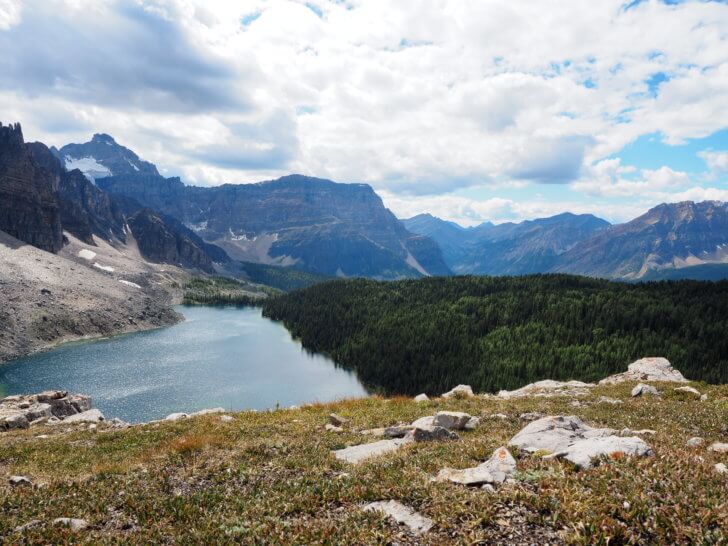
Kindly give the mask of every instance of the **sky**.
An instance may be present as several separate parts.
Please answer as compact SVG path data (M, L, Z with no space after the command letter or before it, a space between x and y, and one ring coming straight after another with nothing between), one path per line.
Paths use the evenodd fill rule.
M728 3L724 1L585 0L239 0L0 0L0 122L22 122L25 138L53 145L88 141L93 133L106 132L169 175L196 185L255 182L293 173L372 185L390 209L402 218L425 212L465 225L530 219L564 212L592 213L614 222L628 221L661 202L728 200Z

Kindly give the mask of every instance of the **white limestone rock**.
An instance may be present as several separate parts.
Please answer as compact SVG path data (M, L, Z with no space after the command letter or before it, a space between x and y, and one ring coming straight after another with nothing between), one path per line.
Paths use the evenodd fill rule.
M687 441L686 445L689 447L698 447L704 444L704 439L700 437L692 437Z
M689 382L678 370L674 369L667 359L660 357L647 357L636 361L629 365L627 371L620 374L613 375L601 380L598 384L614 384L629 381L673 382Z
M19 475L10 476L8 483L13 487L32 486L32 481L28 477Z
M188 418L189 414L182 412L176 412L178 413L174 413L170 414L163 419L166 421L176 421Z
M425 394L423 393L414 397L414 401L418 403L426 402L429 401L429 397Z
M617 454L622 454L628 456L649 456L653 454L652 450L648 444L638 437L605 436L580 440L561 451L554 453L545 458L563 458L573 463L580 469L589 469L595 459L602 456L611 456Z
M435 416L426 416L413 421L411 424L412 427L429 427L433 426Z
M714 465L714 470L718 473L724 475L724 474L728 474L728 467L723 463L718 463Z
M461 484L468 486L480 486L484 484L497 484L502 483L509 478L515 473L517 464L516 461L506 447L500 447L494 451L489 460L475 467L460 470L456 469L446 468L442 469L438 474L436 478L437 481L448 481Z
M712 452L723 453L724 453L728 452L728 443L715 442L708 447L708 450Z
M386 501L378 501L370 503L363 507L363 510L368 511L381 512L395 520L398 524L407 526L413 534L419 535L427 532L433 527L433 521L410 508L397 501L391 500Z
M682 393L691 394L695 396L695 398L700 399L701 395L701 393L696 389L690 386L684 386L682 387L673 388L675 392Z
M550 453L554 453L563 451L576 442L587 438L604 437L614 435L616 431L607 428L601 429L589 427L578 416L549 416L541 418L530 423L511 439L508 445L529 452L545 451Z
M326 431L332 432L339 433L343 432L343 428L338 426L333 425L329 423L327 423L324 427Z
M442 397L447 399L450 398L471 398L475 396L471 387L472 386L460 384L449 391L443 394L442 393Z
M589 394L589 389L595 387L595 384L572 380L573 381L564 382L552 380L542 380L525 386L513 391L501 390L497 396L504 399L514 399L526 397L546 397L569 396L585 396Z
M371 458L395 451L411 441L406 439L392 439L382 440L375 442L353 446L333 451L334 456L339 460L352 464L359 464Z
M74 532L80 531L86 529L89 525L87 521L82 519L74 518L57 518L53 520L53 523L57 525L61 525L69 527Z

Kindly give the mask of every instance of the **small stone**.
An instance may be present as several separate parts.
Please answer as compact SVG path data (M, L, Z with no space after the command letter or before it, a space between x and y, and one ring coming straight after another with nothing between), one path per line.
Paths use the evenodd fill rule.
M79 531L87 528L89 525L87 521L82 519L72 518L57 518L53 520L54 524L67 526L73 531Z
M370 458L382 455L389 452L395 451L408 442L406 439L388 439L366 444L357 445L338 450L333 451L334 456L338 459L353 464L359 464Z
M440 411L436 414L432 422L433 426L442 427L451 430L462 430L471 418L471 415L461 412Z
M728 467L723 463L718 463L714 465L714 470L720 474L728 474Z
M481 489L486 491L490 493L494 493L495 492L495 488L490 484L486 483L481 486Z
M339 433L343 432L343 428L327 423L324 428L328 431L331 432Z
M580 401L576 400L575 400L570 403L570 405L573 407L580 407L582 405Z
M696 447L700 446L704 443L704 439L700 437L692 437L694 438L690 438L687 442L687 446L690 447Z
M72 423L95 423L99 422L104 421L104 417L101 411L97 409L91 409L86 411L75 414L65 417L61 422L65 424Z
M470 431L475 430L479 425L481 420L480 417L474 416L472 416L465 425L464 429Z
M631 504L627 501L624 501L623 503L623 507L625 510L629 510L631 508Z
M495 413L489 415L489 418L494 419L499 419L504 420L508 419L508 415L501 413Z
M164 420L167 421L176 421L188 418L189 414L182 412L176 412L178 413L173 413L166 416Z
M707 394L703 394L700 396L700 400L701 402L706 401L708 400L708 396Z
M405 440L419 442L450 440L455 440L459 438L457 434L443 427L437 426L431 426L433 427L420 428L418 427L409 432L404 438Z
M232 422L234 419L232 416L228 415L221 415L220 417L220 421L226 423Z
M418 403L429 401L429 397L425 394L423 393L414 397L414 401Z
M675 392L691 394L695 396L696 398L700 398L701 397L701 393L696 389L690 386L684 386L682 387L673 388Z
M41 526L43 521L35 519L37 520L32 520L24 524L19 526L14 529L14 532L19 533L21 533L28 529L29 529Z
M653 386L640 383L632 389L631 394L632 397L637 397L645 395L659 396L658 390Z
M460 384L442 395L443 398L470 398L475 396L471 387L472 386Z
M724 453L728 452L728 443L715 442L709 446L708 450L712 452Z
M349 420L335 413L331 413L329 416L329 420L332 425L340 427L350 422L349 421Z
M489 460L475 467L459 470L447 468L441 470L435 479L438 481L449 481L469 486L478 486L488 483L493 484L498 483L502 483L509 478L515 473L517 464L515 460L506 447L500 447L494 451Z
M8 481L10 485L14 487L27 486L32 486L32 482L29 478L25 476L16 475L10 477Z
M423 516L412 509L394 500L387 501L377 501L364 506L362 510L381 512L395 520L398 524L405 525L409 528L411 532L418 535L429 531L433 525L433 521L429 518Z

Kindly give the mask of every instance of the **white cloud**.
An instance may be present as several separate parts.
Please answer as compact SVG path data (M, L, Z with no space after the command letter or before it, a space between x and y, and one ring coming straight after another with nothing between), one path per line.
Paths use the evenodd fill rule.
M610 209L617 198L634 197L648 202L658 193L680 192L690 185L687 175L667 168L631 173L605 159L642 134L660 133L667 143L678 143L725 128L728 103L728 6L718 2L689 1L674 5L648 0L626 11L622 0L523 3L510 0L441 0L423 3L416 0L315 0L317 13L302 0L148 0L136 2L117 0L25 0L22 15L17 0L0 0L0 46L23 44L20 55L0 58L0 97L6 122L22 121L26 136L58 145L87 139L95 131L108 132L162 169L197 184L252 181L294 172L374 185L405 210L408 203L429 203L446 218L514 219L551 210L552 204L525 204L502 198L476 203L445 194L470 186L508 187L516 181L566 183L575 200L553 204L553 211ZM657 72L667 77L655 92L645 82ZM706 163L717 173L724 158L706 155Z
M726 174L728 174L728 152L724 151L719 152L715 151L704 151L697 154L704 159L710 171L711 175L716 176Z

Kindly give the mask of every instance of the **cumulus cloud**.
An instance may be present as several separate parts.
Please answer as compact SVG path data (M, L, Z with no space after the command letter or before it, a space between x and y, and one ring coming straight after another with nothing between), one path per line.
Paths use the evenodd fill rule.
M716 176L728 174L728 151L716 152L718 151L701 151L698 155L705 160L711 175Z
M368 0L247 0L239 2L216 0L26 0L0 0L0 50L14 53L0 56L0 93L5 121L23 121L26 136L58 145L87 139L92 132L108 132L169 174L177 174L196 184L253 181L294 172L353 182L368 182L391 195L391 202L448 203L459 218L516 218L542 210L499 196L481 204L460 202L452 193L470 187L509 187L513 184L561 184L575 199L555 204L560 208L618 207L615 200L638 197L647 203L658 193L681 192L691 185L687 174L667 168L626 172L627 167L604 162L641 135L657 133L665 143L676 144L724 129L728 101L728 6L718 2L644 0L626 9L624 0L517 3L507 0L442 0L435 2ZM720 174L721 157L704 155L708 168Z

